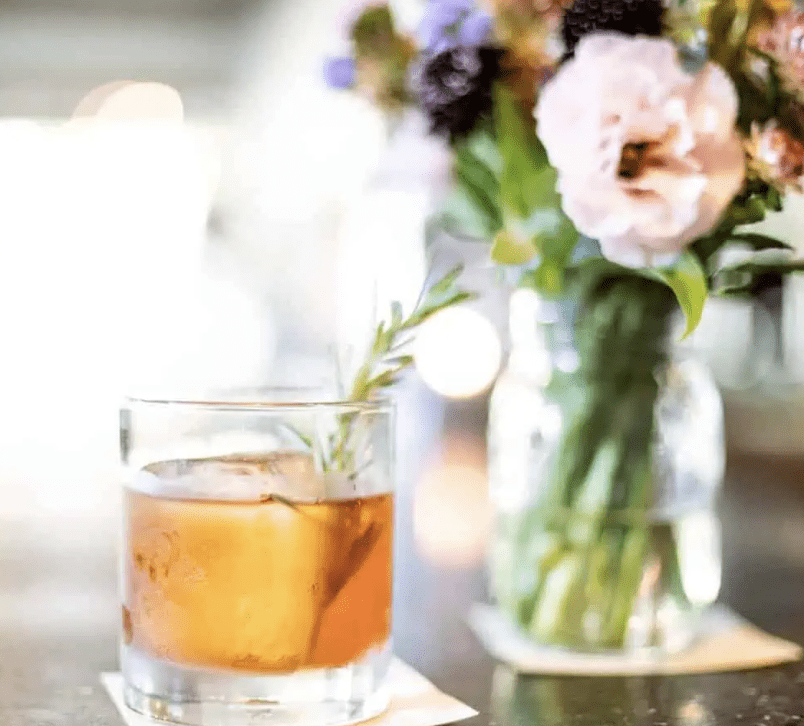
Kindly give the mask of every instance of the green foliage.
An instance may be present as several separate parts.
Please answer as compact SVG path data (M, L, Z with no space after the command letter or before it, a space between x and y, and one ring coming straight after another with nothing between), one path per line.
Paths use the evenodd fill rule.
M548 259L544 259L536 269L532 276L532 284L535 289L548 298L554 298L559 296L565 290L565 271L564 267Z
M728 267L722 269L720 274L732 272L737 273L762 274L775 273L786 274L804 271L804 260L798 259L797 260L777 261L772 261L750 260Z
M390 319L379 322L366 358L359 368L349 388L347 400L357 402L376 399L382 392L397 383L402 373L413 365L415 357L403 351L412 341L412 334L419 325L440 311L473 298L473 293L457 288L456 283L462 272L462 266L457 266L422 292L411 314L405 319L401 306L398 302L392 303ZM338 470L355 476L352 444L356 416L352 411L339 415L337 430L321 443L322 451L320 465L325 471ZM312 439L296 432L303 441L309 441L312 449Z
M739 10L734 0L718 0L712 10L710 16L708 29L708 55L709 59L718 63L730 71L737 67L740 57L740 35L737 31L737 21Z
M529 262L536 254L536 250L534 244L529 240L522 240L508 230L500 230L493 238L491 253L491 259L498 264L509 265L520 265Z
M503 162L500 183L500 204L504 215L512 215L525 220L538 208L558 206L559 200L555 188L556 171L548 164L546 153L533 130L533 124L524 118L520 107L508 89L499 84L495 87L495 128L498 147Z
M394 111L411 101L408 85L409 66L415 55L415 49L410 41L396 29L392 12L388 4L366 6L352 26L350 36L353 44L358 74L358 86L363 87L380 107L387 111Z
M685 252L673 266L644 271L668 285L673 292L685 316L686 322L684 338L694 331L701 319L708 292L708 280L704 269L697 257L692 252Z
M713 293L723 296L738 296L752 294L757 288L761 279L769 275L783 275L804 272L804 260L794 258L786 251L775 249L767 249L748 256L739 262L719 268L713 276Z
M381 390L396 384L402 372L414 363L412 355L399 353L412 339L410 335L415 328L440 311L473 298L473 293L455 288L455 284L462 271L462 266L457 266L424 291L410 315L404 319L400 303L392 303L390 320L380 322L375 332L367 358L360 367L350 388L348 398L353 401L372 400Z
M599 299L624 285L622 294L632 296L636 301L646 296L646 281L660 283L672 291L686 319L685 336L690 334L699 323L708 292L708 280L704 269L696 255L688 250L673 265L660 268L628 268L601 257L585 258L566 271L566 283L562 286L561 291L568 289L588 306L593 308ZM550 284L549 280L539 279L539 269L526 273L523 277L523 284L539 291L544 291L545 286Z
M442 211L441 224L450 232L492 241L491 258L501 265L524 265L538 258L536 266L528 282L545 294L558 295L563 289L565 270L580 235L561 209L561 200L556 188L557 177L555 169L550 165L533 127L508 89L500 85L495 90L495 116L493 130L482 126L455 147L454 188Z
M707 235L699 239L692 245L692 249L705 266L723 246L731 242L748 245L757 250L788 247L785 243L763 234L738 232L737 228L763 221L769 212L777 212L782 210L782 197L777 189L758 179L752 179L747 182L745 189L734 198L726 210L719 224Z
M479 239L491 239L502 226L503 221L499 202L500 190L499 176L501 168L501 160L494 140L485 128L479 128L466 139L455 145L454 187L442 210L441 225L451 232Z
M462 144L474 157L481 162L498 178L502 171L503 165L503 159L501 155L492 131L485 123L480 123L473 132Z
M741 3L734 0L717 0L709 15L708 36L708 59L718 63L734 76L741 74L748 47L747 43L756 29L763 23L773 18L774 12L769 0L750 0L746 3Z
M556 227L548 233L539 234L535 239L536 246L543 259L557 265L564 266L568 263L579 239L579 234L570 220L561 212Z
M558 295L563 287L564 271L579 237L577 231L561 209L561 199L556 189L557 175L535 133L532 120L527 119L509 89L499 84L495 89L495 112L493 130L483 126L455 147L455 186L442 214L442 224L449 231L492 241L491 258L501 265L524 265L539 257L529 283L547 294Z
M500 192L500 184L493 170L467 145L458 146L455 150L455 167L454 172L457 191L471 204L481 222L481 230L493 233L502 227L502 216L498 201Z
M782 241L764 234L747 232L748 233L741 233L735 232L730 235L729 241L745 244L758 251L773 249L786 250L794 249L788 244Z
M367 7L358 17L351 29L351 37L358 55L387 56L393 51L397 36L392 13L388 4L380 4Z
M456 171L455 182L449 196L444 203L437 223L438 227L452 234L479 240L490 240L502 226L502 222L497 205L488 203L488 197L469 185Z
M791 107L798 106L795 89L787 88L777 63L773 58L753 47L752 43L758 29L772 21L774 14L772 0L750 0L744 3L733 0L717 0L710 15L708 30L709 60L717 62L725 68L735 83L739 98L738 125L744 133L749 133L753 122L762 124L771 119L775 119L795 133L801 131L797 114ZM759 60L764 66L764 72L757 73L754 67Z

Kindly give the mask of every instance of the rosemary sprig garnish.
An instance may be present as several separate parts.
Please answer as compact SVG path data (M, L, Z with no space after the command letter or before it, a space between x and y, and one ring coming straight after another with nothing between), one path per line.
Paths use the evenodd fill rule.
M378 325L365 360L358 369L348 393L347 400L357 402L374 400L385 390L397 383L402 373L414 363L414 356L408 352L415 336L415 331L420 325L440 311L467 301L475 297L474 293L457 288L456 283L463 270L463 265L458 265L430 286L423 288L410 315L404 318L400 302L392 303L390 320L383 320ZM330 438L330 456L323 459L322 464L326 470L352 473L354 469L354 454L350 446L356 412L347 412L339 417L338 430Z
M473 293L453 288L462 271L462 265L453 269L429 288L422 291L412 312L407 318L403 318L401 306L397 301L392 304L390 321L381 321L378 326L367 358L356 374L348 396L350 401L362 401L374 399L378 392L395 384L400 374L414 362L413 355L401 353L413 342L413 331L429 318L448 307L462 303L474 297Z

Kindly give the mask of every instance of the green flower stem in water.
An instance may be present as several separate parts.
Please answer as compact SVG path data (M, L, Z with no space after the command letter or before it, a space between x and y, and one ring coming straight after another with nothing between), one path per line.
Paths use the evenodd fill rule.
M664 585L683 598L672 526L650 521L654 495L652 456L655 407L660 388L655 374L665 365L672 294L664 285L635 277L610 279L586 292L576 328L576 345L580 359L578 369L569 374L555 373L550 389L563 411L563 434L552 469L553 475L539 499L514 527L511 573L498 573L498 580L511 578L501 589L509 594L506 605L521 625L540 641L585 648L622 648L625 644L629 620L635 610L647 557L660 557L659 571Z

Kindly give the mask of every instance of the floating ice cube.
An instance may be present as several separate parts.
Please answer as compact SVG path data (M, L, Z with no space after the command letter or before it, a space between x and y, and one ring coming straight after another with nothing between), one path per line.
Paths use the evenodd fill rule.
M202 459L183 459L159 462L147 465L134 476L133 488L153 496L189 499L252 501L278 496L297 502L314 501L355 496L356 486L345 475L316 473L313 457L303 452L277 451L268 453L240 454Z

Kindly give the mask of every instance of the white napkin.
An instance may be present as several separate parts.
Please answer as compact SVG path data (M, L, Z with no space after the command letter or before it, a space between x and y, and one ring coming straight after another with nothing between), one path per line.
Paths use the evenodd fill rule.
M389 674L389 685L391 696L389 707L384 713L365 723L379 726L436 726L462 720L477 715L477 711L454 698L440 691L413 668L395 657L391 664ZM120 672L101 674L101 681L128 726L152 726L163 723L134 712L125 706L123 698L123 680Z
M739 670L764 667L801 659L803 651L800 646L763 632L723 606L714 606L703 615L700 625L701 637L685 650L675 654L619 653L584 654L556 647L539 645L531 641L491 605L475 604L469 614L469 625L489 653L498 660L507 663L519 672L533 674L572 675L633 675L703 673Z

